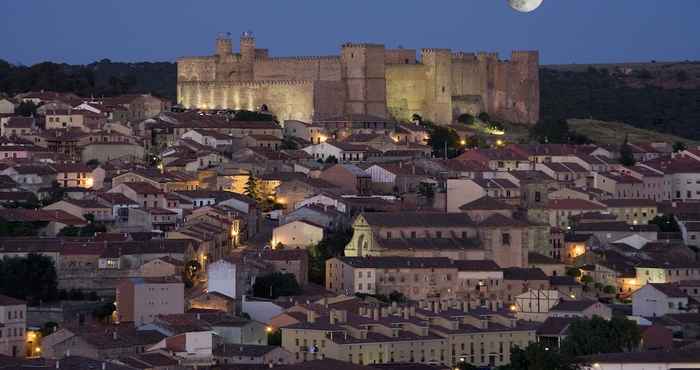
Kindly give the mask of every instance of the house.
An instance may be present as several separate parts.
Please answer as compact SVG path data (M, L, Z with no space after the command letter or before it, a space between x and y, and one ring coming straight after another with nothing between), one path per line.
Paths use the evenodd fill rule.
M607 208L607 211L616 216L618 220L628 222L626 223L636 225L639 224L648 224L650 220L658 216L658 210L656 201L649 199L609 199L601 201Z
M626 370L649 369L661 370L682 369L695 369L700 368L700 353L695 349L676 349L672 350L664 350L599 354L585 357L585 363L590 365L583 365L583 370Z
M647 190L643 181L637 178L627 174L615 172L607 172L603 173L593 173L593 187L604 191L611 194L618 199L635 199L646 198L646 194Z
M562 262L543 255L539 253L533 252L528 252L528 267L532 268L536 268L542 270L548 276L564 276L566 271L566 265Z
M262 323L253 320L237 317L230 314L216 312L211 312L195 313L197 319L207 323L222 342L227 344L250 345L267 345L268 340L266 326Z
M35 356L38 353L25 353L26 337L27 305L24 301L0 294L0 355L15 357Z
M161 278L130 278L123 281L117 286L116 295L116 307L117 305L116 317L118 322L133 322L137 327L151 322L159 315L168 314L176 314L184 312L184 284L177 279L169 277Z
M324 239L324 227L302 219L301 220L297 220L278 226L273 229L272 239L270 245L274 247L281 245L293 248L306 248L310 246L314 246Z
M519 169L523 165L528 164L528 157L513 150L506 148L502 149L481 149L467 150L456 158L461 161L473 160L480 163L495 171L513 171Z
M118 193L122 194L134 202L146 209L153 208L162 208L166 207L166 200L164 192L150 183L146 182L126 182L112 187L107 193Z
M689 297L687 293L680 289L676 285L668 284L661 284L649 283L632 293L632 298L633 314L636 316L648 317L647 318L664 316L670 314L686 313L690 311L691 306L697 306L697 301Z
M236 310L236 305L234 299L218 292L209 292L207 291L198 296L189 299L188 304L190 310L188 312L200 310L215 310L231 314L235 314Z
M505 298L505 301L509 303L514 303L517 296L532 290L549 290L549 279L545 273L541 270L533 268L524 268L512 267L503 269L503 282Z
M66 163L62 164L55 164L51 166L56 173L56 180L61 187L68 188L74 187L87 188L91 188L95 182L95 176L93 168L81 163ZM104 170L98 167L98 171L102 171L102 178L104 178Z
M548 222L550 226L565 229L569 228L571 225L570 221L571 217L584 213L596 211L602 211L607 208L599 203L580 199L556 199L554 200L550 200L545 206L547 217L546 219L541 221Z
M370 175L373 188L380 193L391 194L398 192L400 194L418 192L421 183L427 182L431 177L425 169L410 163L399 162L397 163L384 163L372 165L365 170Z
M520 294L515 297L515 304L510 307L511 311L515 312L517 318L521 320L543 322L548 316L550 310L560 302L560 293L555 290L548 290L532 289Z
M240 139L241 143L246 147L255 148L259 148L267 150L273 150L275 151L280 149L282 141L279 137L273 135L255 134L245 136Z
M372 180L371 175L354 164L346 163L342 163L340 164L335 164L321 172L320 177L326 181L338 187L346 194L356 194L365 195L370 194L371 190Z
M182 135L182 139L188 139L192 140L198 144L210 147L215 148L228 145L232 145L234 138L226 134L220 133L216 131L198 129L194 129L189 131Z
M62 361L73 358L73 356L80 356L95 360L114 359L143 353L151 346L162 340L166 336L154 330L139 330L132 324L125 323L117 325L76 327L72 325L68 327L63 327L52 333L42 338L42 347L41 353L43 358L54 359Z
M85 219L85 215L91 215L94 221L101 222L109 222L114 221L114 216L112 208L95 200L86 200L64 199L44 207L43 210L61 210L78 218Z
M331 206L317 205L313 204L297 208L284 216L282 220L284 224L299 220L307 221L315 225L322 227L327 230L340 230L347 226L347 215L338 211Z
M547 317L545 321L537 328L537 336L538 342L545 346L545 348L560 348L562 342L568 334L568 327L578 318L566 317Z
M341 188L322 179L310 178L299 179L295 178L288 181L283 181L277 189L276 201L287 207L287 211L295 208L303 200L317 195L322 193L337 194L342 194L343 192Z
M315 159L325 161L329 158L335 158L339 163L352 162L364 162L381 156L381 152L378 151L367 145L355 145L342 142L326 141L319 144L313 144L301 149L310 155Z
M35 118L31 117L25 117L13 116L1 120L0 129L2 136L11 137L13 136L22 137L29 135L36 129L36 122Z
M327 140L329 136L327 132L322 126L296 120L286 120L284 123L284 137L297 138L313 144L319 144Z
M278 346L264 345L250 345L228 344L223 344L213 348L214 357L218 364L226 365L231 364L244 364L259 365L278 366L295 362L291 353Z
M549 317L568 317L591 318L594 316L598 316L607 320L612 319L612 309L606 305L600 302L591 300L563 300L549 310Z
M448 211L457 211L459 207L484 197L488 197L510 205L515 206L520 203L520 192L518 186L510 181L505 179L486 179L481 178L477 179L447 179L447 195Z
M18 103L14 99L7 97L0 97L0 114L13 114Z

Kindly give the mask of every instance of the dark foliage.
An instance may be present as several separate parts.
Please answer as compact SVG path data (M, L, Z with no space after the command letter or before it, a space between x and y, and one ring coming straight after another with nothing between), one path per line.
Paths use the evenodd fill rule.
M256 277L253 289L254 296L262 298L266 298L275 299L281 296L290 296L299 295L302 291L294 275L290 273L285 273L275 272L270 274Z
M622 77L590 67L587 72L560 71L544 68L540 70L541 92L541 119L547 121L555 121L565 118L591 118L606 121L615 121L622 122L638 127L682 136L693 139L700 139L700 126L694 124L700 121L700 89L678 88L674 89L657 87L645 82L653 77L649 70L641 70L634 75L641 83L641 87L627 85ZM681 73L681 79L685 75Z
M309 248L309 280L315 283L325 286L325 261L330 258L343 255L345 246L348 244L352 237L352 232L339 232L328 235L317 245Z
M525 348L514 347L511 351L511 364L498 367L499 370L574 370L579 369L575 362L553 349L545 346L539 343L531 343Z
M58 297L57 282L57 273L52 259L45 256L34 254L30 254L26 257L13 257L0 260L0 293L12 297L28 301L31 304L36 304L42 301L50 301L54 300Z
M665 215L660 215L655 217L649 221L649 224L654 224L658 226L661 232L681 232L678 223L677 223L673 214L667 214Z
M168 62L119 63L104 59L87 65L72 65L47 62L36 64L32 66L19 66L13 65L4 60L0 60L0 91L12 94L42 90L62 92L71 92L81 96L111 96L132 93L148 93L175 101L176 87L176 64Z
M572 323L569 328L569 333L562 343L561 348L562 353L573 358L576 357L602 353L623 352L635 350L639 345L641 338L641 333L637 324L623 317L614 317L609 321L599 317L595 316L590 319L579 319Z

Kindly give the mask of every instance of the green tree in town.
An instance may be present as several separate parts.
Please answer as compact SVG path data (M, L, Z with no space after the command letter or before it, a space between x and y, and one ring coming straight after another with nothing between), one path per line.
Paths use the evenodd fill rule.
M244 193L245 195L258 201L261 199L261 194L258 182L254 175L250 174L248 178L244 187Z
M480 121L485 122L485 123L490 122L490 117L488 113L486 112L483 112L479 113L478 117Z
M687 149L687 145L684 142L678 141L673 144L673 152L676 153L683 151Z
M633 351L637 349L641 340L641 332L636 322L629 320L624 317L615 316L609 321L597 316L590 319L578 319L570 324L567 337L561 342L561 353L572 358L602 353L623 352Z
M352 232L337 232L328 235L320 242L316 245L312 246L307 249L309 254L309 281L325 286L325 263L327 259L334 257L343 255L345 246L349 243L352 237Z
M17 257L3 258L0 262L0 293L12 297L28 301L31 304L35 304L41 301L52 301L58 297L57 280L57 275L54 261L49 257L36 254L30 254L25 257Z
M451 128L438 125L434 125L430 127L430 132L428 140L428 145L431 146L432 150L434 156L444 158L446 153L448 158L452 158L458 154L460 149L460 140L459 136L455 130Z
M292 296L301 294L302 290L293 274L289 273L273 272L274 273L256 277L253 292L254 296L262 298L276 299L281 296Z
M649 224L653 224L658 226L661 232L680 232L679 226L673 214L665 214L663 215L656 215L653 219L649 221Z
M511 351L510 364L498 367L497 370L576 370L580 368L575 362L555 349L547 347L540 343L531 343L526 348L514 347Z
M635 165L636 161L634 157L632 149L628 141L628 136L626 135L623 143L620 148L620 164L627 167Z
M466 125L473 125L475 122L475 118L473 115L466 113L462 114L457 118L457 121Z

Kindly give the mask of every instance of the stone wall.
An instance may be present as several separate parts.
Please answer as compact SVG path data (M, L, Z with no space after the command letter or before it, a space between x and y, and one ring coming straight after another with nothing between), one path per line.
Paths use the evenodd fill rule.
M281 120L292 119L310 121L314 110L314 81L252 81L250 82L182 82L178 84L178 93L181 103L188 108L221 109L239 109L256 110L264 103Z
M338 56L270 58L266 49L256 49L253 37L246 33L241 39L240 54L233 53L229 42L218 40L215 56L178 59L178 102L189 108L214 109L256 109L263 103L281 119L309 120L343 114L368 114L383 117L389 115L398 120L408 120L416 113L437 123L450 123L462 113L476 114L485 111L495 118L514 122L533 123L539 119L539 101L538 52L517 51L512 53L510 61L499 61L496 53L454 53L449 49L422 49L420 62L416 60L416 49L386 49L380 44L344 44Z
M340 58L337 56L329 56L325 57L298 57L257 59L254 66L254 80L308 80L337 81L341 80L341 71Z
M427 87L426 74L426 67L421 64L395 64L386 66L386 83L387 107L389 114L397 120L410 121L411 117L414 113L420 113L425 111L426 101L425 96Z

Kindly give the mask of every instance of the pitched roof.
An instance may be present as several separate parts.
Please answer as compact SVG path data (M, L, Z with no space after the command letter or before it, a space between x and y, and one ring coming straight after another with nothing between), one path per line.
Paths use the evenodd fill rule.
M366 212L361 214L370 226L385 227L420 227L424 228L439 227L459 227L472 226L473 224L469 216L464 213L423 212L402 212L398 213L390 212Z
M494 261L490 260L454 260L453 262L456 267L461 271L500 271L501 269Z
M639 364L658 363L666 365L675 364L700 363L700 352L695 349L689 350L680 349L682 350L667 350L651 351L635 352L613 353L593 355L585 357L586 362L604 364L615 364L619 363L628 364Z
M528 268L511 267L503 269L504 275L504 280L548 280L547 276L541 269L537 268Z
M449 268L454 266L449 258L439 257L414 257L338 257L339 260L355 268Z
M26 305L26 302L22 300L16 299L12 297L0 294L0 306L21 305Z
M601 205L587 200L579 199L555 199L547 202L545 208L551 209L566 210L603 210L606 208Z
M516 207L491 197L487 196L484 196L480 198L468 203L464 204L458 208L461 210L467 211L470 210L511 210Z
M596 301L590 300L562 300L556 305L549 310L551 311L581 312L598 303L600 303Z

